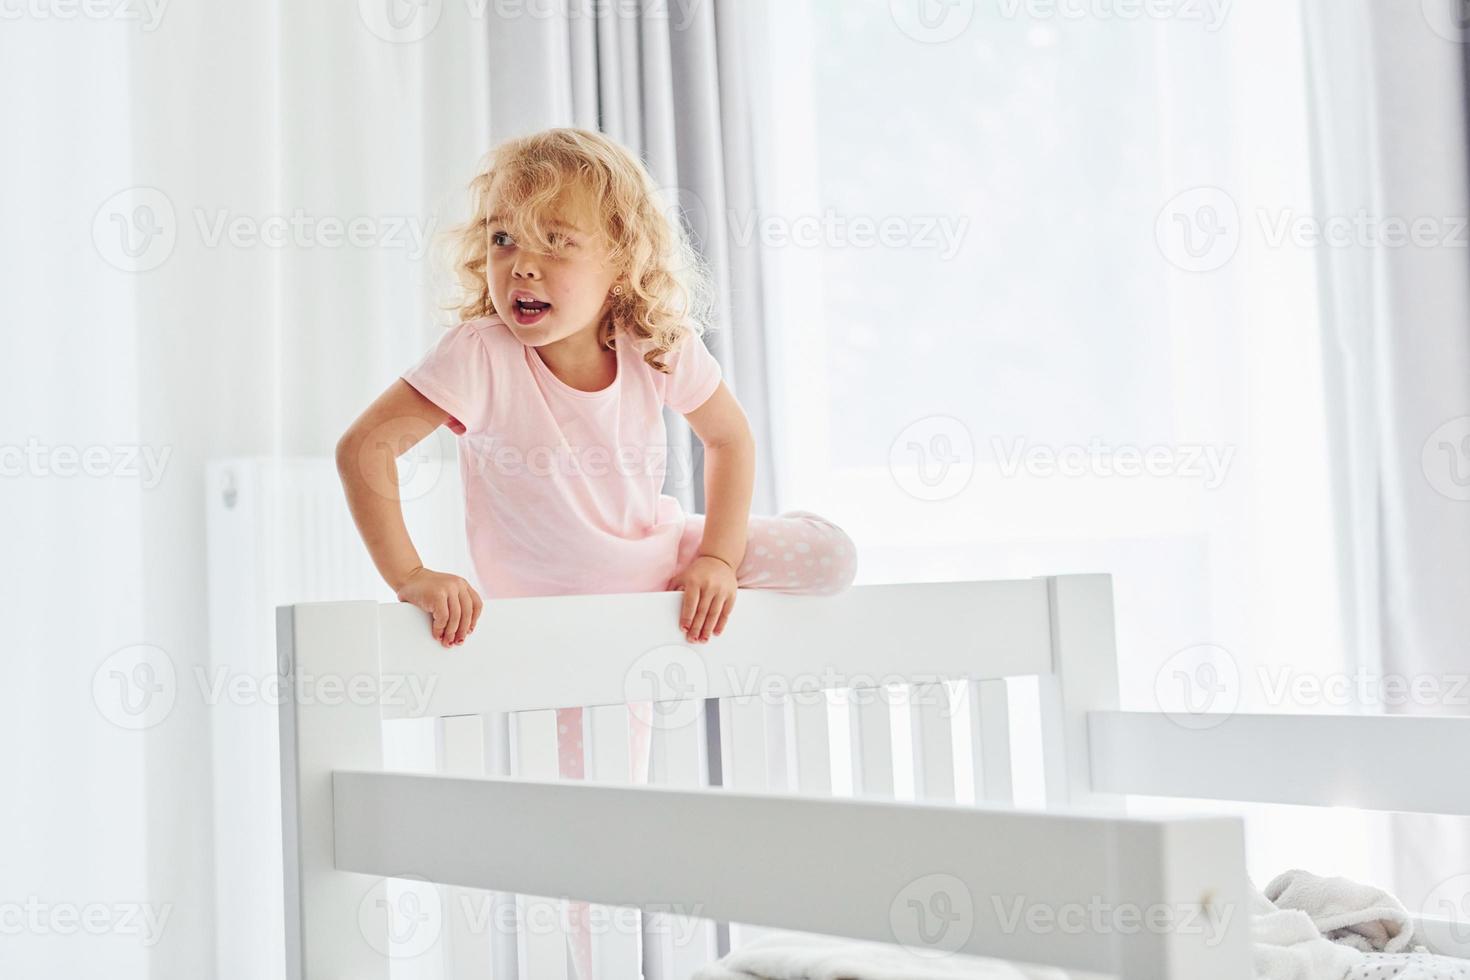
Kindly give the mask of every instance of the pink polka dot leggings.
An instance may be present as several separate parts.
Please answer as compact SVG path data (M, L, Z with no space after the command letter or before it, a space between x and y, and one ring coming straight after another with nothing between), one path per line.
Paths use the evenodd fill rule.
M848 589L856 575L856 548L846 533L834 523L814 513L797 510L774 516L750 516L746 550L736 573L737 587L810 595L833 595ZM583 709L575 707L556 710L560 774L563 779L584 779ZM630 702L630 780L636 784L647 784L649 763L651 702ZM593 980L592 974L588 902L567 902L571 961L580 980ZM703 534L705 515L689 514L679 545L676 573L683 571L695 556ZM731 619L739 616L738 600Z

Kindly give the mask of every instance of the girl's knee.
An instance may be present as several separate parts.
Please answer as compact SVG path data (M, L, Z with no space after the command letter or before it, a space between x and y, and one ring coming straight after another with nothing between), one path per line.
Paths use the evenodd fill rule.
M857 548L855 542L840 526L825 518L810 512L801 511L793 513L810 519L822 525L828 537L826 552L823 556L824 576L815 593L823 595L834 595L846 591L854 582L857 569Z

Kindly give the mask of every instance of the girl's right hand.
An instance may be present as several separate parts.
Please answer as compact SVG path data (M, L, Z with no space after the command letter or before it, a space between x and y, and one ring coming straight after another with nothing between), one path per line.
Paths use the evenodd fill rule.
M412 604L431 615L431 634L446 647L461 644L474 629L483 608L483 601L470 584L460 576L435 571L420 567L411 572L398 589L396 596L399 601Z

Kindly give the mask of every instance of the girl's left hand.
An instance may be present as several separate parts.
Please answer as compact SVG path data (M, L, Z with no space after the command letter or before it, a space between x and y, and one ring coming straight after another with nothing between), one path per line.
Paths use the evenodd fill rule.
M680 628L685 630L689 642L706 642L712 633L720 636L734 604L737 590L735 570L724 561L712 556L696 556L685 569L671 580L667 589L685 593L680 619Z

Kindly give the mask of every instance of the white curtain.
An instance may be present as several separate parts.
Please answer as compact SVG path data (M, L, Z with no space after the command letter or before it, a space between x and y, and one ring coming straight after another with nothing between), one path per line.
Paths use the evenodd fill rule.
M1456 0L1310 1L1306 4L1314 84L1318 204L1327 213L1424 222L1421 240L1391 245L1384 240L1321 250L1322 292L1330 332L1324 351L1331 394L1329 416L1337 463L1338 537L1343 582L1350 598L1349 636L1357 669L1370 678L1399 679L1422 694L1388 698L1378 708L1392 713L1467 714L1465 637L1470 635L1470 353L1470 251L1465 223L1470 211L1470 163L1467 159L1465 61L1470 32ZM1394 819L1395 889L1411 908L1445 917L1470 895L1470 820L1401 814Z
M118 927L57 942L52 930L29 931L0 943L0 975L265 978L279 969L279 931L264 896L245 894L216 859L242 842L215 838L213 804L211 761L212 710L198 680L210 670L204 467L218 459L326 457L352 418L437 338L452 278L430 249L432 235L464 216L464 187L493 141L552 125L608 126L665 168L669 188L700 188L717 219L726 182L714 99L739 113L734 67L712 58L716 21L711 7L606 5L362 2L229 4L182 0L173 4L90 6L84 11L29 4L0 31L0 77L12 95L0 109L8 150L2 155L4 380L0 414L6 559L1 592L15 679L0 695L5 752L0 833L17 845L0 850L5 895L35 895L41 903L114 908L113 920L160 921L156 935ZM758 426L765 357L754 334L711 339ZM724 307L750 321L755 275ZM758 507L772 509L771 470L764 466ZM453 458L453 439L433 439L427 451ZM463 555L425 553L425 561L448 568ZM719 257L725 287L739 256ZM696 506L702 486L676 488Z
M34 905L25 930L0 941L0 976L137 978L270 977L279 967L257 921L215 921L214 856L233 842L212 839L210 710L195 678L209 663L204 524L204 463L221 457L327 457L351 418L436 338L436 278L423 236L457 218L463 184L490 143L490 27L472 4L424 4L405 22L395 4L180 3L161 5L27 5L8 10L0 39L0 77L4 80L0 305L5 352L0 397L4 563L0 588L8 677L0 692L0 837L4 900ZM222 909L249 909L265 896L224 895ZM496 111L536 95L529 87L507 91ZM89 907L102 925L94 932L75 924Z

